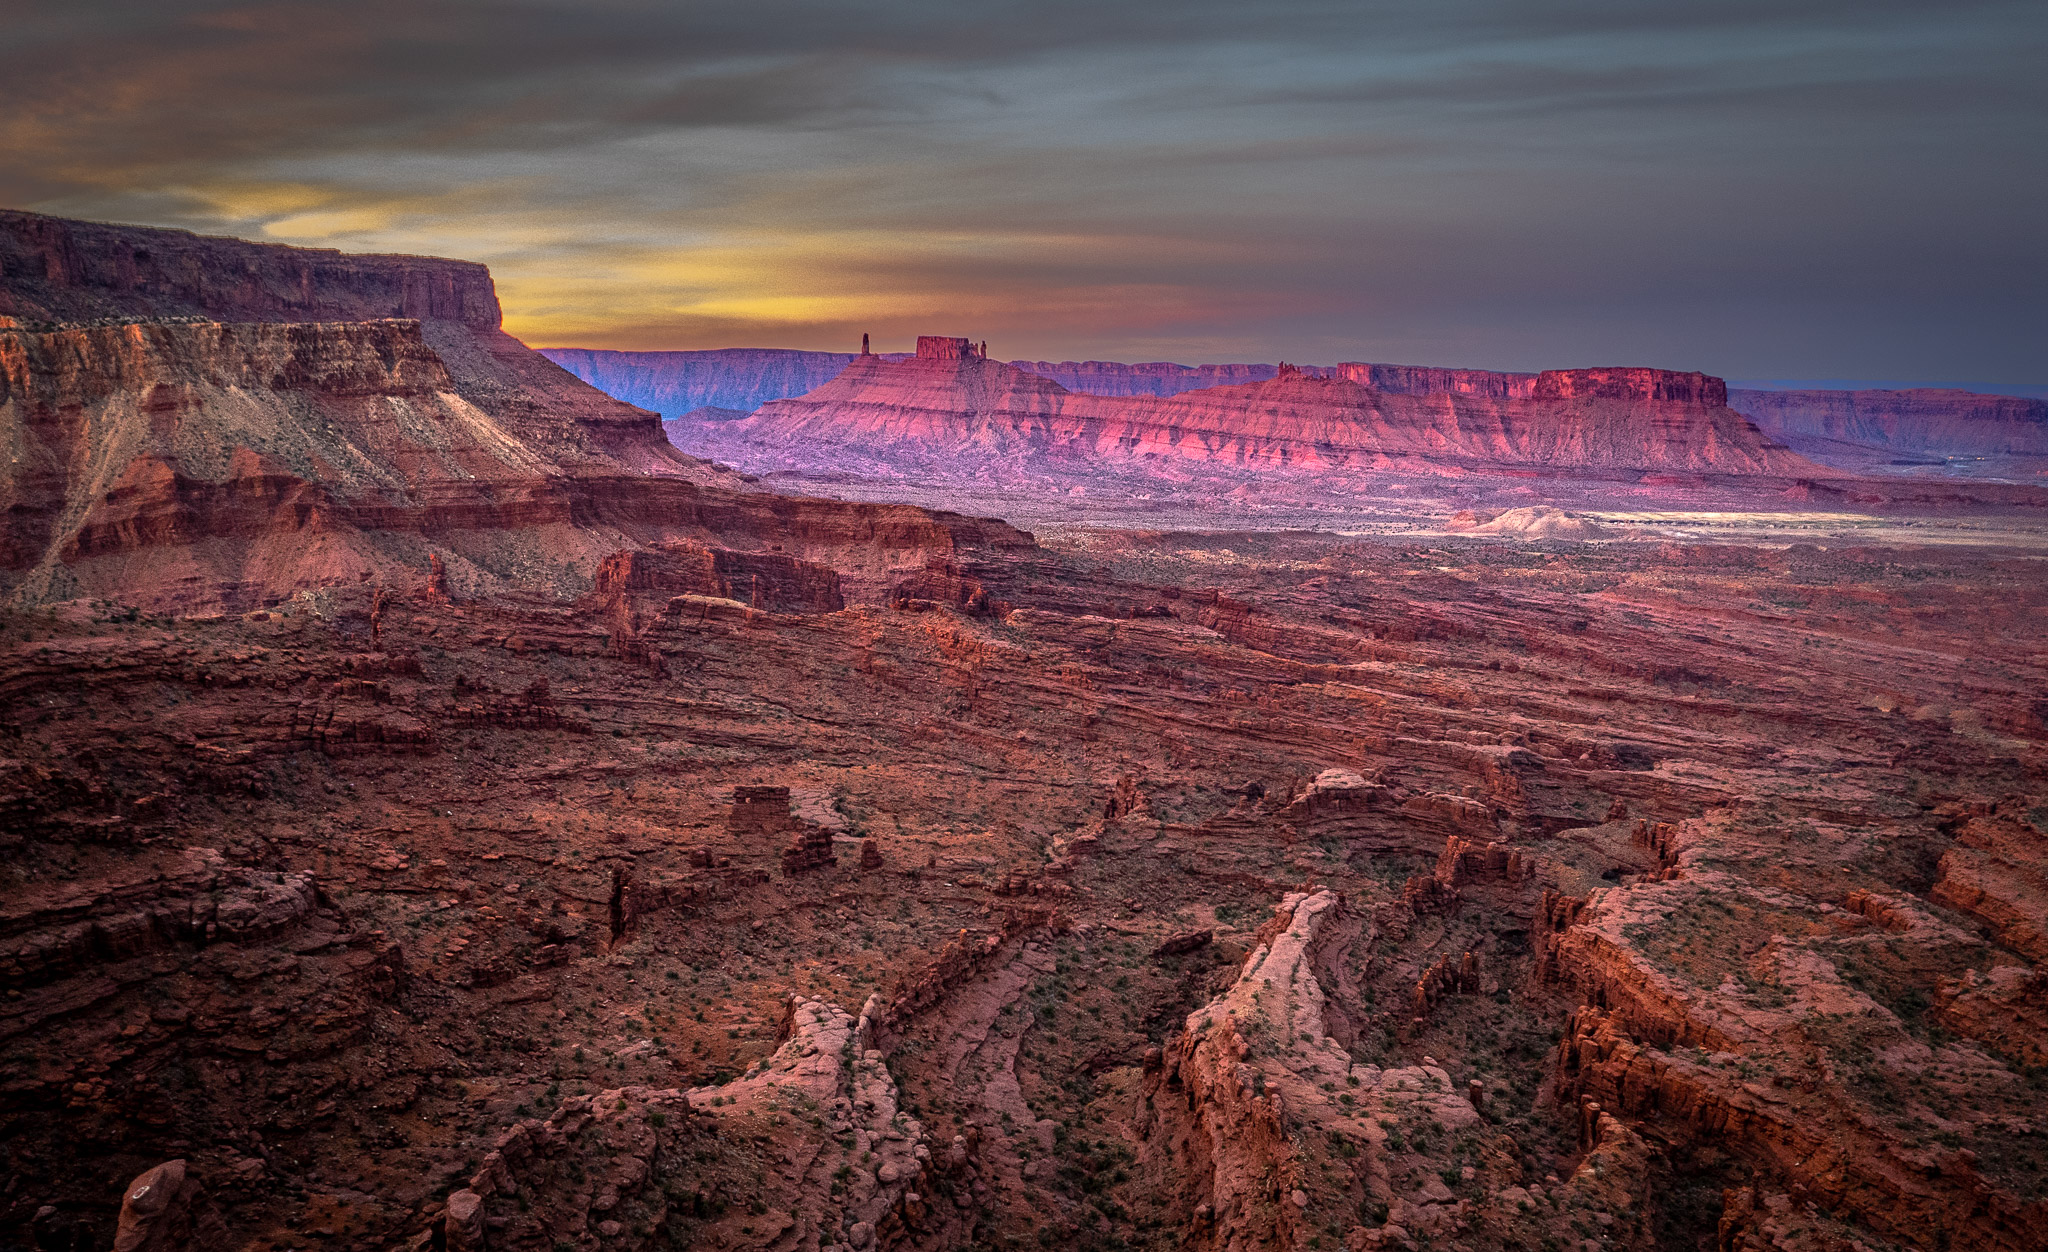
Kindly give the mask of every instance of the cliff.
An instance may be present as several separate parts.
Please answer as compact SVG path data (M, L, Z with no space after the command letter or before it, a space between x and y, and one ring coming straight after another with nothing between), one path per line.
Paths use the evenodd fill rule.
M1180 462L1239 472L1401 471L1439 474L1477 467L1538 467L1555 471L1632 470L1792 476L1819 472L1819 467L1763 436L1753 424L1727 408L1721 382L1703 375L1641 369L1550 371L1537 377L1527 397L1506 399L1446 393L1418 396L1385 393L1344 378L1317 378L1291 368L1263 382L1157 396L1105 397L1078 394L1042 377L997 362L863 359L811 394L765 405L750 418L701 429L692 447L752 465L889 472L911 466L950 467L983 478L1038 472L1088 473L1109 470L1170 474Z
M1533 391L1537 375L1468 369L1349 362L1336 365L1334 375L1365 386L1392 393L1410 395L1460 394L1503 400L1528 397Z
M1104 396L1171 396L1185 391L1258 382L1274 377L1278 368L1271 364L1210 364L1187 366L1166 362L1123 363L1099 361L1059 362L1017 360L1008 363L1014 367L1054 381L1071 391Z
M1894 457L1999 458L1997 465L1973 467L1983 472L2032 473L2041 466L2006 464L2005 458L2048 459L2048 401L1947 390L1879 391L1733 391L1704 375L1622 369L1530 373L1345 361L1332 367L1300 367L1300 376L1311 379L1340 379L1386 395L1500 401L1595 399L1680 402L1732 408L1754 421L1768 439L1834 467L1862 471L1887 467ZM620 400L687 422L670 433L689 442L695 427L734 419L775 401L801 397L835 379L856 354L770 349L730 349L672 352L627 352L564 348L542 350L543 355L591 385ZM1280 367L1266 363L1183 365L1168 362L1046 361L1014 360L1008 365L1086 396L1167 398L1194 391L1259 384L1276 378ZM1672 381L1677 390L1652 395L1638 388L1651 376ZM907 354L878 354L871 360L897 362Z
M94 223L0 209L0 312L26 321L67 322L195 317L226 321L348 321L393 318L450 321L484 332L500 328L500 310L487 267L473 262L398 255L353 255L327 249L292 248L174 230Z
M868 570L855 592L884 596L892 568L910 569L985 539L1029 547L1029 538L1001 525L904 509L796 500L743 490L738 476L676 453L655 415L604 396L502 332L488 271L468 263L406 257L363 257L7 213L0 216L1 306L13 310L0 327L0 430L9 454L0 466L0 588L17 605L97 596L170 609L238 609L368 579L403 587L422 583L431 567L458 594L518 589L576 596L607 554L653 540L691 540L740 549L782 546L796 556L855 559Z
M694 474L692 464L676 455L661 434L658 417L589 388L500 329L501 313L488 269L472 262L410 256L360 255L197 235L184 231L100 224L7 211L0 213L0 311L19 331L42 333L103 323L165 322L272 323L334 323L402 319L419 322L421 336L441 360L453 392L522 436L591 445L646 472Z

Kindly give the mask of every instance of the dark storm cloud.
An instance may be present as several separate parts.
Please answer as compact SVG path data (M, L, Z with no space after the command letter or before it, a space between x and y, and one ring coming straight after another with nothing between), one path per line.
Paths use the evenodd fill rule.
M1881 373L2021 379L2043 375L2047 102L2048 19L2035 4L1661 3L943 3L164 3L31 3L0 42L0 203L344 246L467 254L494 265L514 329L532 339L626 346L842 345L864 329L899 338L941 324L995 338L1017 355L1406 358L1512 367L1636 360L1753 375Z

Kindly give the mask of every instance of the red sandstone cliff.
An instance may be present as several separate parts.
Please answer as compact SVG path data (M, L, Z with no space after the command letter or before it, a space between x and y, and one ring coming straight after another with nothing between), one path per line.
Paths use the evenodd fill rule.
M749 463L810 470L945 465L984 477L1031 468L1082 471L1147 467L1166 474L1177 461L1233 470L1329 472L1396 469L1423 473L1489 466L1793 475L1819 473L1819 467L1763 436L1752 423L1725 407L1725 386L1709 376L1643 369L1549 371L1537 377L1526 397L1503 399L1452 394L1417 396L1384 393L1343 378L1316 378L1290 368L1269 381L1154 397L1083 396L1011 366L978 359L889 361L866 357L805 397L768 404L750 418L703 430L696 447Z
M1524 398L1532 394L1537 375L1469 369L1349 362L1336 365L1334 375L1381 391L1410 395L1456 394L1499 399Z
M683 539L860 565L856 594L884 595L893 571L984 542L1029 546L1029 539L1003 525L918 511L741 493L738 477L677 453L662 434L657 415L603 396L502 332L487 270L467 263L408 257L362 257L8 213L0 216L0 307L13 310L0 328L0 423L12 450L0 473L0 586L17 604L100 596L171 608L235 608L370 578L408 585L440 558L459 591L514 587L578 594L606 554L652 540Z
M1258 363L1185 366L1167 362L1120 363L1099 361L1059 362L1017 360L1009 362L1011 366L1057 382L1072 392L1105 396L1169 396L1193 390L1258 382L1275 377L1277 366Z
M1894 455L2000 458L2000 465L1950 468L2026 474L2040 468L2031 462L2048 457L2048 401L1947 390L1869 391L1739 391L1706 403L1733 408L1754 420L1768 438L1832 466L1860 471L1888 466ZM544 348L543 355L607 394L674 419L694 414L689 426L733 419L774 401L799 397L835 379L856 354L775 349L729 349L677 352L629 352ZM1055 382L1073 393L1113 397L1169 397L1192 391L1265 382L1275 377L1279 367L1266 363L1183 365L1168 362L1014 361L1009 366ZM1304 378L1340 378L1388 395L1510 401L1536 399L1540 387L1553 399L1572 398L1554 390L1563 374L1614 373L1610 371L1551 371L1544 374L1346 361L1333 367L1300 367ZM876 360L898 362L907 354L877 354ZM2004 464L2002 458L2025 458L2026 464Z
M291 248L173 230L93 223L0 209L0 312L20 319L62 322L190 316L237 321L324 321L399 318L451 321L479 330L497 330L501 314L487 267L473 262L398 255L352 255L326 249Z

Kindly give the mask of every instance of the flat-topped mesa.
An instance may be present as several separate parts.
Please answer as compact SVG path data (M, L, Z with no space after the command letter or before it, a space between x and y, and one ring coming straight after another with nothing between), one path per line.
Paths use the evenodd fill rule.
M1210 387L1254 383L1272 378L1277 371L1275 365L1259 363L1184 365L1167 362L1124 363L1099 361L1063 362L1012 360L1011 366L1053 381L1073 392L1105 396L1153 395L1162 397Z
M1752 423L1725 406L1725 384L1706 375L1647 369L1567 370L1536 375L1524 395L1392 393L1322 369L1281 363L1268 380L1161 395L1103 396L1073 393L1054 381L988 359L966 340L926 336L912 359L857 358L832 381L800 397L774 401L743 420L706 423L692 434L691 450L767 469L876 475L965 473L980 481L1013 476L1137 473L1179 483L1193 461L1227 474L1466 473L1491 466L1536 468L1559 475L1644 471L1818 477L1823 469L1765 437ZM1439 382L1480 387L1447 373Z
M918 359L934 360L986 359L985 344L977 345L974 341L961 337L921 335L917 337L915 354Z
M1724 380L1698 372L1684 372L1642 367L1605 367L1567 370L1547 370L1537 375L1529 394L1535 400L1609 400L1666 403L1726 408L1728 399Z
M1406 395L1454 394L1501 400L1527 398L1532 394L1538 374L1467 369L1354 362L1344 362L1334 367L1333 375L1380 391Z
M15 211L0 211L0 312L26 321L79 322L107 318L201 317L222 322L329 322L403 318L455 322L476 330L498 330L502 315L488 267L475 262L405 255L355 254L198 235L187 231L85 222Z

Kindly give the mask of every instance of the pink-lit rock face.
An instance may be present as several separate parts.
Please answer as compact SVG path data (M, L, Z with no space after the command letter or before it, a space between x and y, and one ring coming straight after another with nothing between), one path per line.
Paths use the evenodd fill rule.
M1625 367L1544 371L1536 377L1529 394L1535 400L1605 400L1658 402L1684 406L1725 408L1728 402L1726 384L1720 379L1695 372L1683 372L1646 368Z
M1334 372L1338 376L1374 389L1406 395L1456 394L1504 400L1529 397L1533 389L1537 375L1483 370L1350 362L1337 365Z
M1704 375L1659 370L1593 369L1527 373L1345 361L1333 367L1299 366L1301 377L1342 379L1388 395L1510 401L1543 398L1672 401L1728 406L1755 420L1766 436L1837 471L2028 477L2048 468L2048 401L1945 390L1895 391L1738 391L1732 400L1717 399L1715 381ZM698 427L742 417L766 403L802 396L837 377L856 354L767 349L733 349L687 352L620 352L546 348L544 355L606 393L682 422L672 433L682 447L696 446ZM1008 364L1086 396L1163 398L1210 388L1247 385L1273 380L1278 366L1260 363L1186 366L1167 362L1017 361Z
M1181 461L1276 473L1438 468L1471 465L1789 475L1818 472L1818 467L1763 436L1753 424L1727 408L1720 379L1646 369L1555 371L1538 376L1527 397L1498 398L1457 393L1404 395L1294 370L1261 382L1159 396L1108 397L1079 394L1015 367L970 357L922 356L907 362L861 357L832 381L801 397L769 403L749 418L701 429L702 447L732 459L809 470L891 461L934 462L957 458L983 477L1056 463L1066 470L1162 471Z
M917 338L915 356L921 360L954 361L972 359L978 355L976 345L968 339L961 337L921 335Z
M1108 396L1154 395L1168 396L1191 390L1264 381L1275 376L1276 368L1273 364L1211 364L1188 366L1165 362L1125 363L1100 361L1064 362L1013 360L1009 365L1054 381L1074 392Z

